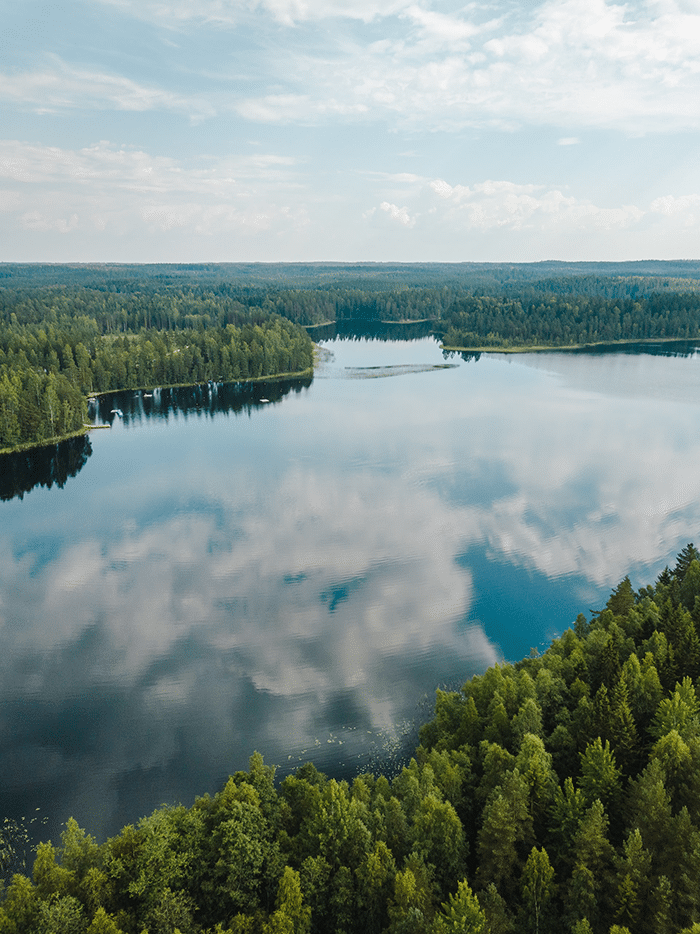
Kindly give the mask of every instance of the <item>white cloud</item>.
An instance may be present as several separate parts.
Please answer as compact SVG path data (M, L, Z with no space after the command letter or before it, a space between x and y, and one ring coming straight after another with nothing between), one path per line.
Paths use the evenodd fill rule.
M584 5L578 0L549 0L516 15L503 4L489 8L504 15L480 24L471 13L447 14L413 3L397 18L387 19L384 37L340 33L336 39L326 31L322 57L291 35L287 53L278 60L277 79L305 86L292 103L292 117L313 121L355 114L361 105L369 116L378 116L415 129L453 129L468 126L512 127L524 124L595 127L641 133L699 127L700 123L700 15L671 3L662 7L652 3L622 6L600 0ZM245 101L245 115L272 122L287 122L290 118L283 106L265 95ZM349 14L340 7L330 4L314 9L328 17Z
M700 12L692 3L641 1L624 4L595 0L553 0L531 5L512 5L500 0L481 8L473 4L456 11L423 2L324 0L167 0L138 3L127 0L103 0L126 13L185 31L234 28L256 51L253 59L242 58L237 77L225 78L229 65L216 58L193 66L213 83L200 95L184 94L96 67L78 67L53 56L32 70L5 74L0 79L0 93L6 100L39 112L104 108L125 111L168 110L197 120L232 111L247 119L276 124L378 119L418 131L472 127L512 128L526 124L614 129L634 134L681 130L700 127ZM246 82L254 76L261 92L250 95ZM561 145L573 144L574 134L560 138Z
M410 217L407 207L398 207L397 205L387 202L382 202L380 206L381 210L385 212L394 220L395 220L402 225L410 228L415 225L415 218Z
M548 189L541 185L523 185L501 180L480 182L470 186L459 185L452 186L442 179L436 179L427 186L437 197L434 203L440 217L448 216L455 223L474 229L505 228L516 230L527 227L541 228L564 223L568 225L592 225L604 228L626 227L641 220L645 212L635 206L604 208L565 195L558 189Z
M33 211L23 214L20 220L23 226L28 229L40 232L58 231L60 233L68 233L73 230L78 226L79 220L78 215L74 213L68 218L54 217L55 218L48 217L39 211Z
M177 191L207 193L221 197L237 190L238 180L290 181L296 161L293 157L262 153L215 160L202 156L193 167L168 156L154 156L137 148L117 147L105 140L79 150L27 144L20 141L0 140L0 177L33 184L55 183L69 180L76 183L103 183L136 191L157 192Z
M122 231L136 226L163 232L183 228L199 234L212 234L235 230L261 231L280 226L285 229L305 227L308 222L304 206L289 199L296 194L295 159L265 152L222 160L200 159L192 166L169 157L155 156L138 149L117 148L105 141L80 150L31 145L17 141L0 141L0 177L16 186L0 193L0 207L6 213L16 213L21 227L43 233L54 231L65 233L81 229Z
M658 197L651 204L651 210L657 213L682 220L689 226L697 223L700 218L700 194L690 194L676 197L669 195Z
M204 99L179 95L170 91L137 82L127 77L73 66L63 62L58 56L50 55L45 66L12 74L0 74L0 99L33 109L38 113L55 113L67 110L84 109L110 109L128 111L166 110L187 114L194 122L215 115L214 107Z
M470 21L465 20L458 16L443 13L414 4L403 12L402 16L411 21L417 27L419 35L424 44L442 44L452 47L462 44L464 48L469 48L469 41L485 29L493 28L496 23L490 23L485 27L481 27Z
M244 98L234 103L233 107L240 116L253 121L279 123L302 122L317 122L320 118L332 116L355 116L367 114L368 106L360 102L344 102L331 98L316 101L308 95L288 94L274 94L259 98Z
M273 254L303 259L299 249L309 249L315 257L335 258L338 241L358 257L379 248L381 258L390 258L413 244L411 258L460 258L469 245L498 237L502 250L528 248L524 258L539 258L585 234L593 245L596 236L605 236L620 244L631 232L651 243L681 243L673 252L693 254L689 231L695 235L700 225L700 194L671 194L638 204L613 203L601 204L579 196L575 190L496 179L453 184L442 178L431 179L409 172L355 172L347 191L318 187L315 165L276 152L250 152L218 160L208 156L184 161L102 141L76 150L0 140L0 210L5 238L12 239L12 231L32 232L43 237L90 237L94 247L137 234L178 236L189 251L200 240L204 251L206 238L236 234L244 244L248 234L253 258Z
M0 190L0 212L14 212L22 209L22 198L18 192L9 190Z
M411 0L357 0L264 0L96 0L129 12L136 17L167 26L174 27L192 20L232 26L240 23L256 13L266 13L279 23L290 26L300 22L324 20L330 18L343 18L368 23L397 13L409 6Z

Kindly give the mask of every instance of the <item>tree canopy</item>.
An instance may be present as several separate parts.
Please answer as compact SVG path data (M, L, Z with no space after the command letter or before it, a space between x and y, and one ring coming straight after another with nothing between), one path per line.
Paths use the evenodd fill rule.
M236 772L216 795L198 798L192 806L164 806L100 845L71 819L58 845L43 842L37 849L31 878L18 874L7 880L0 907L0 932L11 934L144 934L325 934L487 932L680 934L700 923L700 706L697 657L690 651L700 628L700 553L690 544L653 584L635 591L627 577L613 589L607 606L588 620L582 615L540 656L494 666L453 692L438 691L433 719L423 727L414 758L394 779L365 773L348 782L326 777L309 763L277 785L274 770L254 753L247 771Z

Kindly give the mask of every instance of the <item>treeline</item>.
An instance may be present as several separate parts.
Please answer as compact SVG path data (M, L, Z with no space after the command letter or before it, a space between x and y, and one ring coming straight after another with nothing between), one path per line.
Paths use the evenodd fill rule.
M599 296L550 294L526 299L484 296L468 296L455 303L436 325L436 331L445 347L457 349L540 346L560 346L626 340L673 339L695 339L700 337L700 292L680 293L652 293L638 300L631 299L615 300Z
M326 778L309 763L275 787L273 770L254 754L247 772L236 772L218 794L197 799L192 807L163 807L100 846L71 820L58 847L43 842L37 850L32 879L15 874L0 905L0 932L11 934L323 934L561 934L676 934L697 931L700 920L700 553L690 544L653 584L635 593L627 576L588 622L583 615L541 656L492 667L456 692L438 692L434 719L423 728L414 760L395 779L361 774L350 783Z
M77 290L46 289L32 292L0 290L0 448L44 443L82 430L87 417L87 394L122 389L214 381L234 381L308 370L313 366L313 344L307 333L290 321L258 308L252 311L240 304L204 299L188 303L185 296L105 296Z
M221 328L229 325L262 324L274 309L270 304L263 307L269 292L250 285L238 286L223 284L215 291L193 285L160 288L149 282L124 283L124 289L108 290L68 286L22 289L0 289L0 321L4 326L29 325L86 327L98 334L125 333L146 329L167 330Z
M447 285L473 291L518 287L544 280L583 278L609 281L613 279L700 280L700 260L662 261L658 259L627 262L575 262L547 261L532 263L251 263L169 264L24 264L0 263L0 283L12 288L23 287L69 286L122 293L138 289L145 285L157 288L199 286L209 289L232 283L235 287L256 287L260 289L314 289L319 287L372 289L437 288Z
M700 335L700 290L676 291L700 280L634 276L602 277L594 272L538 279L528 278L523 267L503 266L488 274L480 265L460 279L452 266L392 267L349 267L342 284L332 279L340 267L320 265L297 270L301 282L316 269L319 278L314 288L291 288L283 267L260 270L248 281L236 277L228 281L209 281L199 267L192 268L193 281L172 283L166 271L143 279L109 277L105 266L91 287L72 285L0 287L0 448L44 442L82 430L86 417L86 392L196 382L209 379L229 381L304 370L312 366L312 342L300 326L363 321L366 325L428 321L445 347L462 349L552 346L661 338L694 339ZM70 278L71 268L57 267L56 278ZM427 286L412 285L418 275L426 275ZM35 279L49 272L28 267ZM95 270L79 267L83 278ZM207 276L219 267L204 267ZM190 267L178 268L183 277Z
M538 279L530 283L511 284L503 289L504 294L516 292L527 301L537 294L597 296L615 300L630 298L635 299L657 292L692 292L700 289L700 279L696 278L665 275L606 276L587 274L589 275L571 275L564 277Z
M271 314L278 314L302 326L353 320L379 321L436 320L470 292L459 286L370 288L368 283L338 286L318 284L312 288L291 288L278 285L263 287L255 283L222 282L212 286L203 286L193 282L183 286L169 286L145 281L123 284L119 291L68 286L62 287L20 289L0 289L0 321L7 326L15 324L55 325L66 321L94 320L100 334L133 332L143 328L164 330L203 329L248 323L261 323Z
M523 322L538 334L547 331L543 322L555 318L575 333L581 332L581 318L592 317L591 334L605 327L614 334L614 319L619 317L621 333L649 331L646 319L653 319L652 331L664 320L667 329L689 323L678 319L681 310L695 323L700 296L700 279L659 277L607 277L582 275L526 281L507 279L497 283L477 280L447 281L443 284L398 285L391 280L378 284L371 278L364 282L330 283L319 280L313 287L291 288L283 281L262 286L259 282L226 281L204 286L195 280L178 286L151 280L111 283L109 288L58 286L47 288L0 288L0 320L6 327L15 324L56 324L60 321L93 319L100 334L124 333L153 328L161 330L202 329L261 322L273 312L302 325L358 320L391 322L432 320L440 334L469 327L474 334L486 337L485 325L499 326L505 338L520 336Z
M369 267L349 267L336 280L321 264L315 277L291 271L274 276L269 270L267 279L252 264L247 278L232 274L230 278L210 281L202 271L181 269L179 277L145 273L139 278L107 278L86 284L70 283L71 267L56 267L54 284L47 286L17 285L0 287L0 321L23 323L51 322L60 317L94 317L102 333L149 328L170 329L238 325L247 319L259 324L265 314L275 312L304 325L358 319L390 321L440 319L452 311L459 311L462 300L487 296L499 301L520 302L525 306L561 295L603 299L611 302L643 300L654 294L664 302L664 296L697 292L700 287L700 263L695 276L572 274L535 278L524 273L534 267L497 266L486 276L476 265L471 274L456 274L461 266L418 264L378 273ZM77 278L82 280L91 270L86 267Z

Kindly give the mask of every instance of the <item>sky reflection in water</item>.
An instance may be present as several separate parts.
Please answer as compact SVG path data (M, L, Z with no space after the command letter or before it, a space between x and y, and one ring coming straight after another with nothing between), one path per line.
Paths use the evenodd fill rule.
M437 684L455 685L501 657L515 659L564 629L579 611L598 606L628 570L637 586L653 577L700 528L700 369L698 357L560 354L483 357L450 369L424 370L445 360L430 339L408 343L328 342L333 354L310 385L271 403L208 417L201 413L161 420L131 417L91 436L92 455L63 488L41 489L0 505L0 627L5 812L28 813L41 806L54 826L72 814L101 836L161 804L213 790L257 748L284 772L309 757L330 771L353 774L400 744L405 725L425 715ZM410 366L420 370L370 379L357 368Z

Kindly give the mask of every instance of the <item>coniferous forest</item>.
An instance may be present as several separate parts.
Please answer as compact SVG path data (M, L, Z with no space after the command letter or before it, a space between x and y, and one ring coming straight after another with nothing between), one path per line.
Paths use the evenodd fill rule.
M538 934L675 934L700 931L700 553L689 544L654 583L635 592L627 576L614 590L604 608L587 619L582 615L541 655L490 668L455 692L438 692L433 720L424 726L414 759L394 778L360 774L351 783L329 779L308 763L276 786L273 771L256 753L247 772L237 772L216 795L198 798L192 806L165 806L101 845L70 820L59 845L39 844L31 877L17 873L8 882L0 910L0 932L11 934L278 934L417 934L534 932Z
M277 314L225 300L214 301L205 297L188 298L180 293L107 297L89 290L44 288L32 291L0 290L0 449L44 443L81 431L87 419L87 394L114 390L200 383L210 380L229 382L311 370L313 343L304 329Z
M389 322L430 321L434 335L445 348L467 350L561 347L631 340L694 339L700 336L700 268L697 263L648 263L616 264L483 264L335 265L107 266L26 266L7 264L0 266L0 450L51 442L85 430L88 394L123 389L199 383L211 379L225 382L307 371L313 366L312 344L304 328L344 321Z

